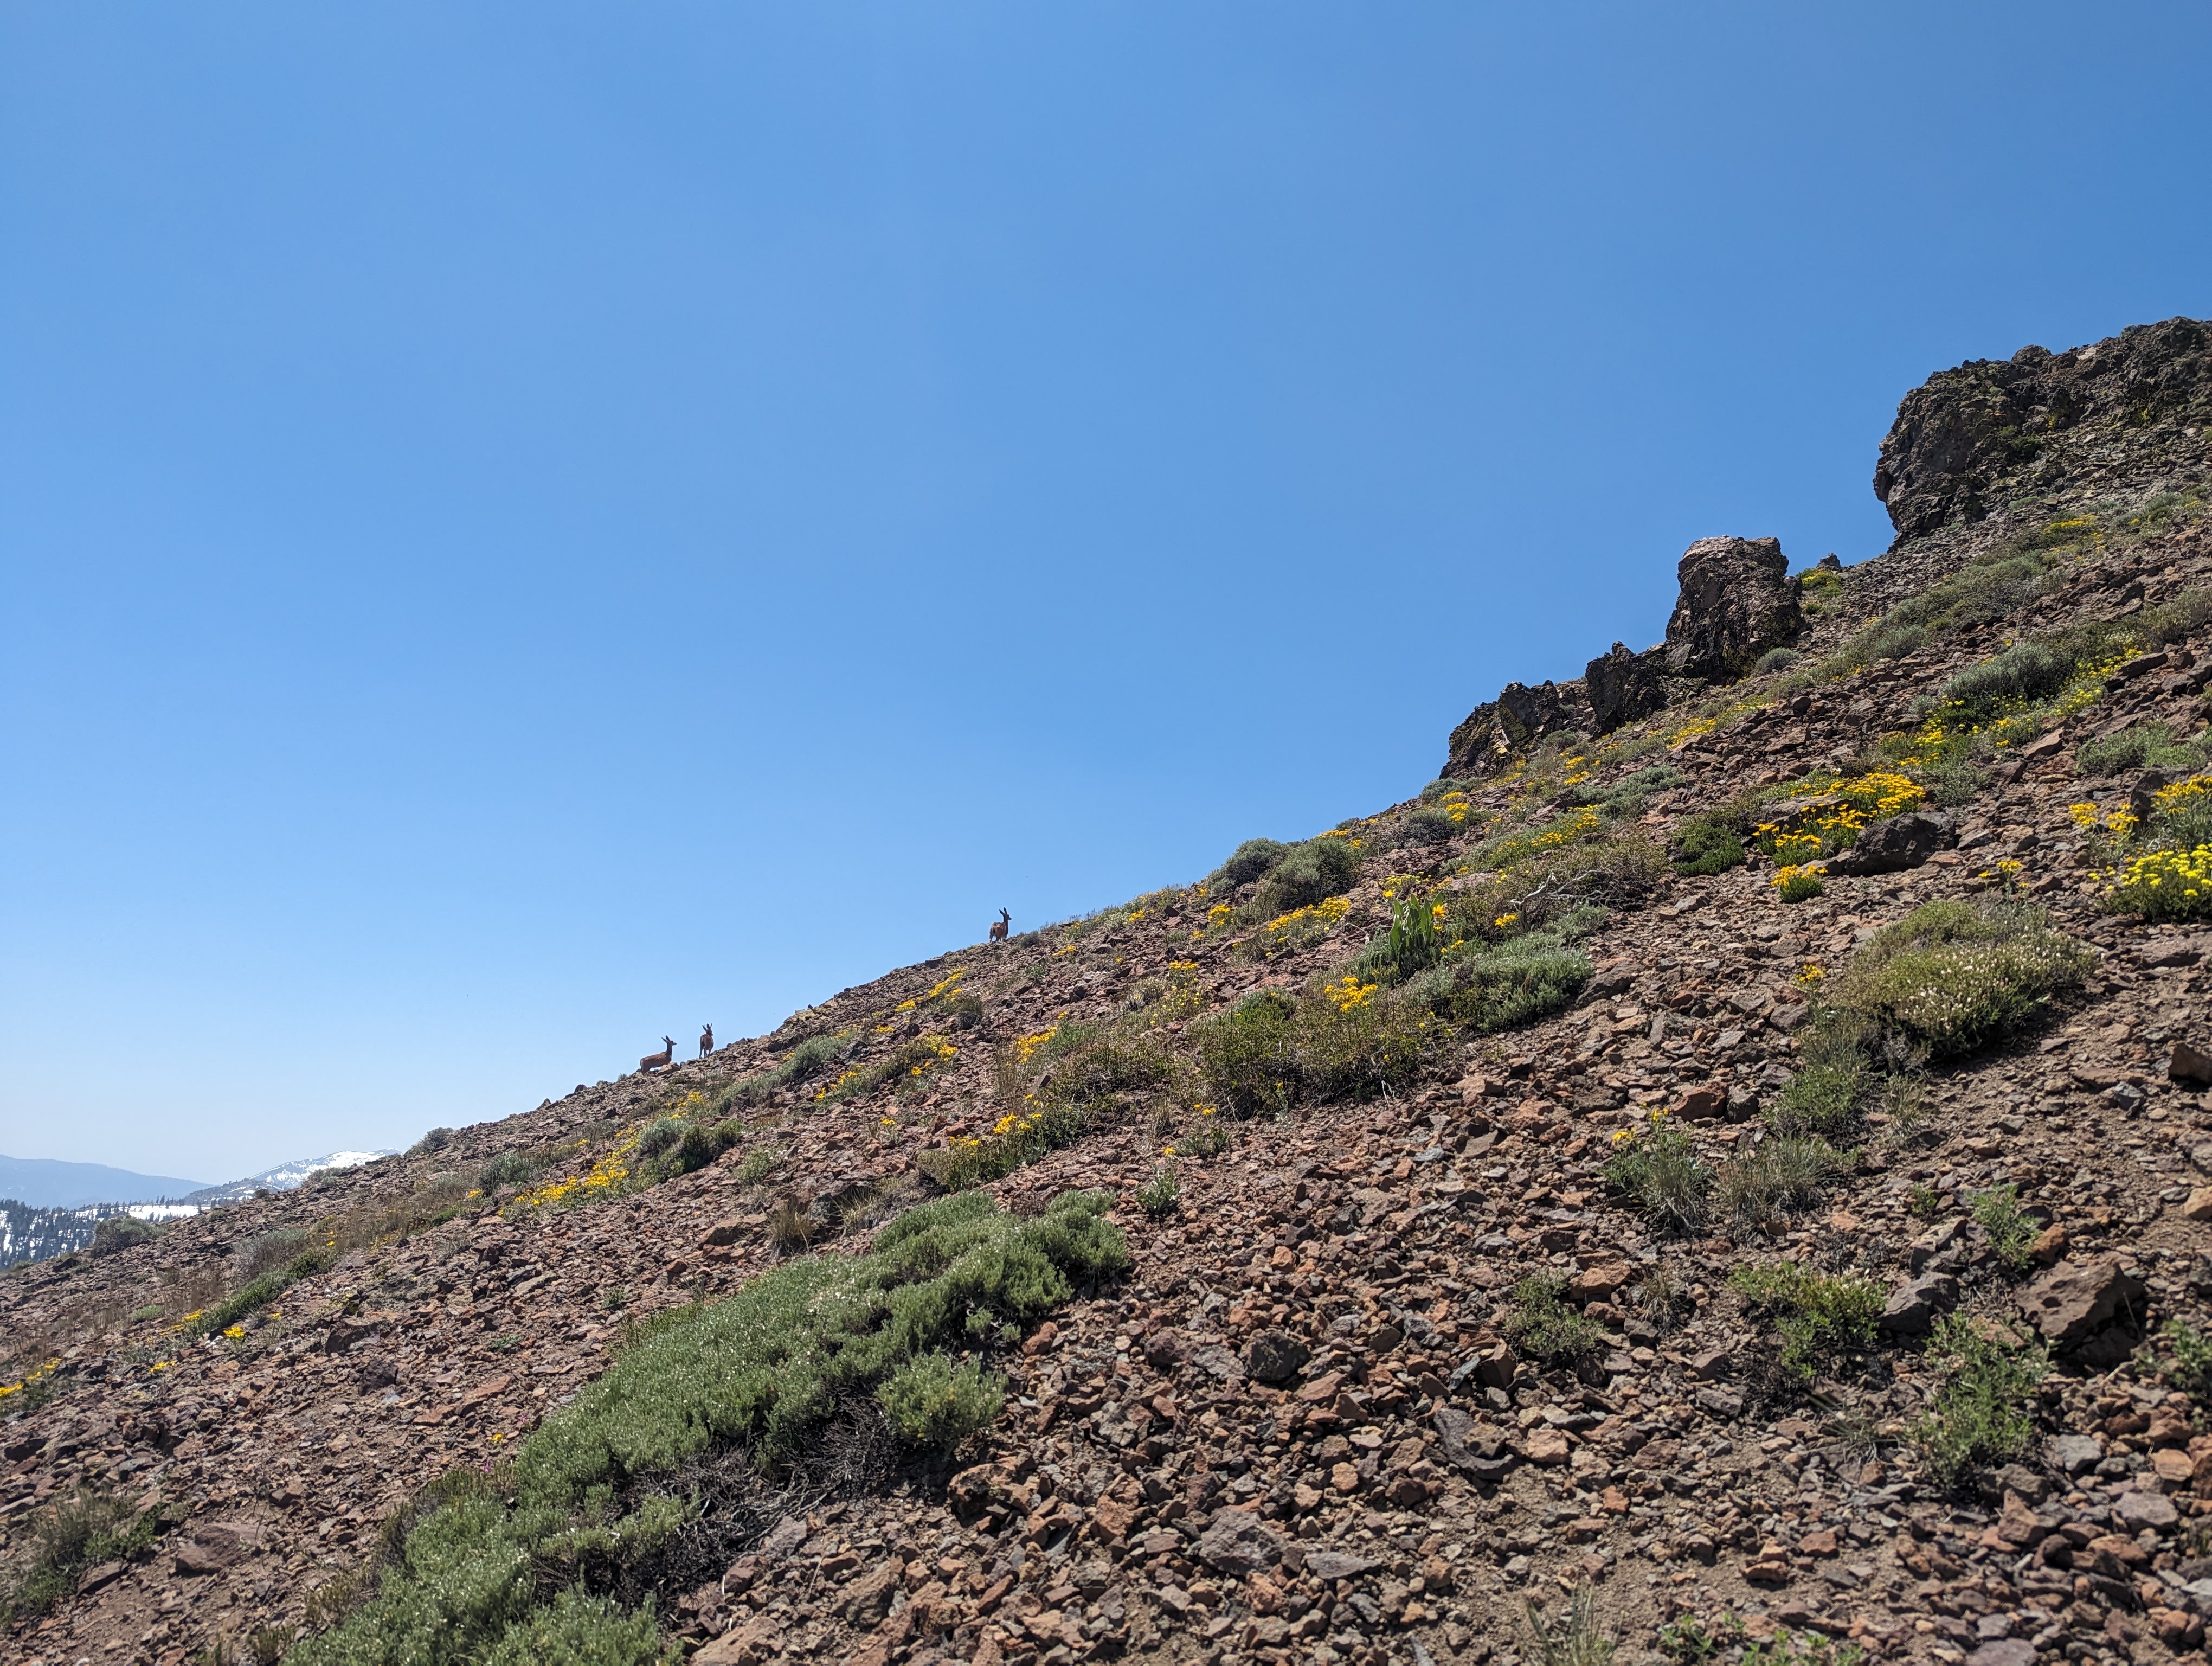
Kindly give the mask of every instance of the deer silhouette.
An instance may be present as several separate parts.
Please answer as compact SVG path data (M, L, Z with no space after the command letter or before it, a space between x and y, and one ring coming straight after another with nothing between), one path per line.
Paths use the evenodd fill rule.
M1000 912L1001 918L991 925L988 934L991 941L997 942L1005 941L1008 936L1011 917L1010 912L1002 907Z
M664 1049L659 1053L643 1056L640 1061L640 1068L643 1071L654 1071L669 1066L672 1062L674 1045L672 1038L664 1036Z
M711 1024L703 1026L699 1040L699 1056L704 1058L714 1050L714 1035Z

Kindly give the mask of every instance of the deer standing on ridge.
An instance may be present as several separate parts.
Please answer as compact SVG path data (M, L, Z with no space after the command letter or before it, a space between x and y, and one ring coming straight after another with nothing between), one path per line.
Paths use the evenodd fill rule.
M671 1065L674 1045L672 1038L664 1036L664 1049L656 1055L646 1055L640 1060L640 1070L647 1072L655 1071Z
M992 942L1004 942L1008 937L1011 918L1010 912L1002 907L1000 912L1001 918L990 926L988 935Z
M699 1041L699 1056L704 1058L714 1050L714 1033L710 1024L703 1026Z

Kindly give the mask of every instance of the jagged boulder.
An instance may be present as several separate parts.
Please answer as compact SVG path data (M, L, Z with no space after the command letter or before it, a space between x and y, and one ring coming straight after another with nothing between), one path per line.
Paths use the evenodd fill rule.
M1534 688L1517 683L1509 684L1494 701L1479 707L1451 733L1445 775L1489 774L1550 734L1586 731L1591 725L1588 704L1577 683L1559 684L1547 681Z
M1635 654L1616 641L1607 654L1589 662L1583 679L1595 733L1603 734L1662 709L1667 701L1661 656L1656 653Z
M1973 361L1936 374L1906 396L1882 445L1873 484L1901 539L1957 522L1979 520L2012 499L2037 491L2083 490L2160 471L2187 477L2202 472L2212 448L2212 324L2180 318L2125 329L2118 337L2055 355L2039 346L2024 347L2008 361Z
M1764 653L1793 641L1803 627L1797 581L1790 577L1779 540L1713 538L1692 543L1679 562L1680 593L1668 627L1663 663L1669 675L1711 681L1739 678L1747 672Z

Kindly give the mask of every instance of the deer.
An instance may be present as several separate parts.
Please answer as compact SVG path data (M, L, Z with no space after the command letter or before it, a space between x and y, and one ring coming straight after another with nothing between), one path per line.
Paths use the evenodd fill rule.
M672 1038L664 1036L664 1049L659 1053L643 1056L640 1061L640 1070L646 1072L655 1071L669 1066L672 1062L674 1045Z
M711 1024L703 1025L698 1045L700 1057L704 1058L714 1050L714 1035Z
M1008 937L1011 917L1010 912L1002 907L1000 911L1000 919L990 926L988 935L992 942L1004 942Z

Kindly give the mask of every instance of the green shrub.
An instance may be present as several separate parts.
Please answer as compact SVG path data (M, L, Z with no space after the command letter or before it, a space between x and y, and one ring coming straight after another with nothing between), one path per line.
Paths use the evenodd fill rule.
M1607 1345L1603 1329L1568 1302L1566 1280L1553 1274L1541 1274L1525 1278L1516 1286L1504 1329L1509 1341L1522 1356L1553 1364L1576 1365L1602 1355Z
M1960 808L1975 800L1987 782L1985 775L1969 757L1960 753L1947 753L1913 770L1913 777L1923 787L1931 806L1948 809Z
M1352 972L1361 979L1395 983L1436 963L1443 952L1436 918L1442 908L1413 893L1409 891L1392 899L1392 923L1389 931L1368 944L1353 961Z
M416 1156L433 1154L446 1148L456 1136L455 1130L448 1127L441 1126L428 1130L409 1151L408 1155Z
M1269 838L1253 838L1242 842L1222 866L1207 877L1206 884L1209 891L1235 890L1261 878L1289 853L1291 846Z
M755 1185L764 1180L782 1161L784 1155L782 1148L763 1144L749 1152L735 1170L735 1177L741 1185Z
M1352 1001L1340 985L1334 995L1310 995L1296 1000L1277 990L1259 991L1228 1011L1198 1021L1188 1029L1206 1092L1222 1109L1235 1116L1280 1115L1302 1100L1364 1099L1414 1077L1429 1050L1443 1038L1426 1009L1395 991L1376 991Z
M1966 1053L2028 1024L2050 994L2077 983L2094 961L2087 949L2050 927L2044 911L2015 903L1950 899L1927 903L1877 933L1862 949L1838 983L1838 1003L1900 1029L1941 1056Z
M1178 1170L1171 1158L1155 1164L1151 1178L1139 1194L1139 1202L1151 1218L1160 1220L1174 1211L1179 1202L1181 1193Z
M642 1160L652 1160L677 1145L690 1125L685 1120L673 1116L664 1116L652 1122L640 1133L635 1149L637 1155Z
M2040 1224L2021 1210L2015 1185L2005 1184L1972 1195L1969 1200L1969 1212L1988 1237L1993 1253L2002 1268L2015 1274L2025 1271L2031 1263L2030 1249L2041 1230Z
M650 1602L635 1614L625 1614L612 1601L563 1590L548 1607L538 1608L511 1625L484 1660L485 1666L673 1666L682 1657L673 1645L664 1649Z
M1655 1113L1647 1128L1625 1130L1615 1135L1613 1150L1604 1172L1608 1185L1656 1225L1663 1229L1687 1232L1701 1230L1708 1217L1714 1171L1698 1158L1687 1136L1664 1115Z
M2075 672L2071 661L2037 641L2014 642L1996 654L1954 675L1942 688L1942 699L1956 708L1965 723L1979 724L1996 715L2008 704L2034 702L2057 694Z
M2166 722L2147 721L2103 739L2084 742L2075 750L2075 774L2088 778L2115 775L2127 770L2153 768L2172 772L2203 769L2212 750L2203 735L2188 742L2176 741Z
M1404 833L1407 838L1418 844L1439 845L1449 842L1462 830L1463 824L1443 809L1429 806L1413 811L1405 818Z
M1489 1034L1534 1023L1572 1004L1590 979L1593 969L1586 954L1565 945L1562 930L1549 927L1492 945L1474 939L1446 954L1439 964L1407 983L1405 994L1445 1020L1478 1034Z
M1760 656L1753 667L1753 674L1770 674L1786 670L1797 664L1803 656L1796 650L1786 648L1776 648L1767 651Z
M2184 1319L2174 1318L2166 1321L2160 1333L2171 1356L2172 1364L2162 1368L2160 1375L2198 1400L2212 1391L2212 1341Z
M1771 885L1784 903L1797 903L1822 895L1825 888L1823 870L1808 865L1790 865L1778 868Z
M153 1223L126 1213L104 1217L96 1224L89 1250L96 1260L154 1241L160 1236L160 1229Z
M1686 819L1676 830L1674 864L1676 872L1685 876L1711 875L1741 866L1747 854L1738 828L1729 817L1715 812L1703 812Z
M1814 1020L1805 1030L1800 1043L1798 1067L1767 1115L1776 1134L1787 1137L1832 1139L1850 1127L1871 1083L1869 1061L1862 1038L1863 1025L1853 1013L1817 1006Z
M1263 920L1309 907L1350 891L1358 880L1361 854L1348 838L1326 835L1292 847L1267 869L1246 909L1249 920Z
M989 1424L997 1415L1005 1400L1002 1379L985 1374L973 1359L956 1369L947 1354L934 1351L917 1357L897 1368L878 1391L878 1398L895 1433L912 1446L949 1450Z
M1927 1353L1941 1376L1930 1412L1913 1428L1912 1437L1931 1475L1946 1488L1960 1487L1981 1469L2009 1462L2024 1453L2033 1435L2031 1401L2049 1363L2041 1346L2013 1347L1979 1330L1970 1319L1947 1317L1937 1320Z
M204 1312L186 1327L186 1335L208 1335L224 1331L274 1300L294 1284L324 1271L337 1259L333 1250L318 1247L303 1251L282 1268L260 1274Z
M302 1640L289 1657L295 1666L363 1666L400 1661L443 1666L489 1660L633 1660L611 1607L564 1610L557 1593L573 1590L577 1604L646 1567L683 1533L690 1506L676 1493L682 1468L726 1448L749 1450L764 1468L778 1468L844 1408L875 1398L895 1425L930 1438L969 1422L997 1393L976 1364L963 1372L914 1363L1041 1317L1072 1297L1077 1283L1121 1273L1128 1263L1120 1233L1105 1220L1106 1194L1065 1194L1033 1221L1006 1215L982 1194L965 1193L910 1210L878 1231L868 1255L794 1257L724 1299L658 1316L599 1377L530 1435L509 1469L486 1475L465 1468L447 1479L398 1546L377 1594L325 1636ZM639 1648L650 1642L650 1609L630 1618Z
M1872 1344L1887 1295L1881 1285L1862 1278L1818 1274L1790 1262L1737 1267L1729 1275L1729 1284L1742 1296L1747 1311L1771 1318L1783 1342L1783 1362L1802 1377L1811 1381L1817 1363Z
M505 1188L520 1188L527 1184L541 1171L541 1164L535 1152L520 1150L512 1150L500 1154L479 1170L476 1181L476 1188L489 1195Z

